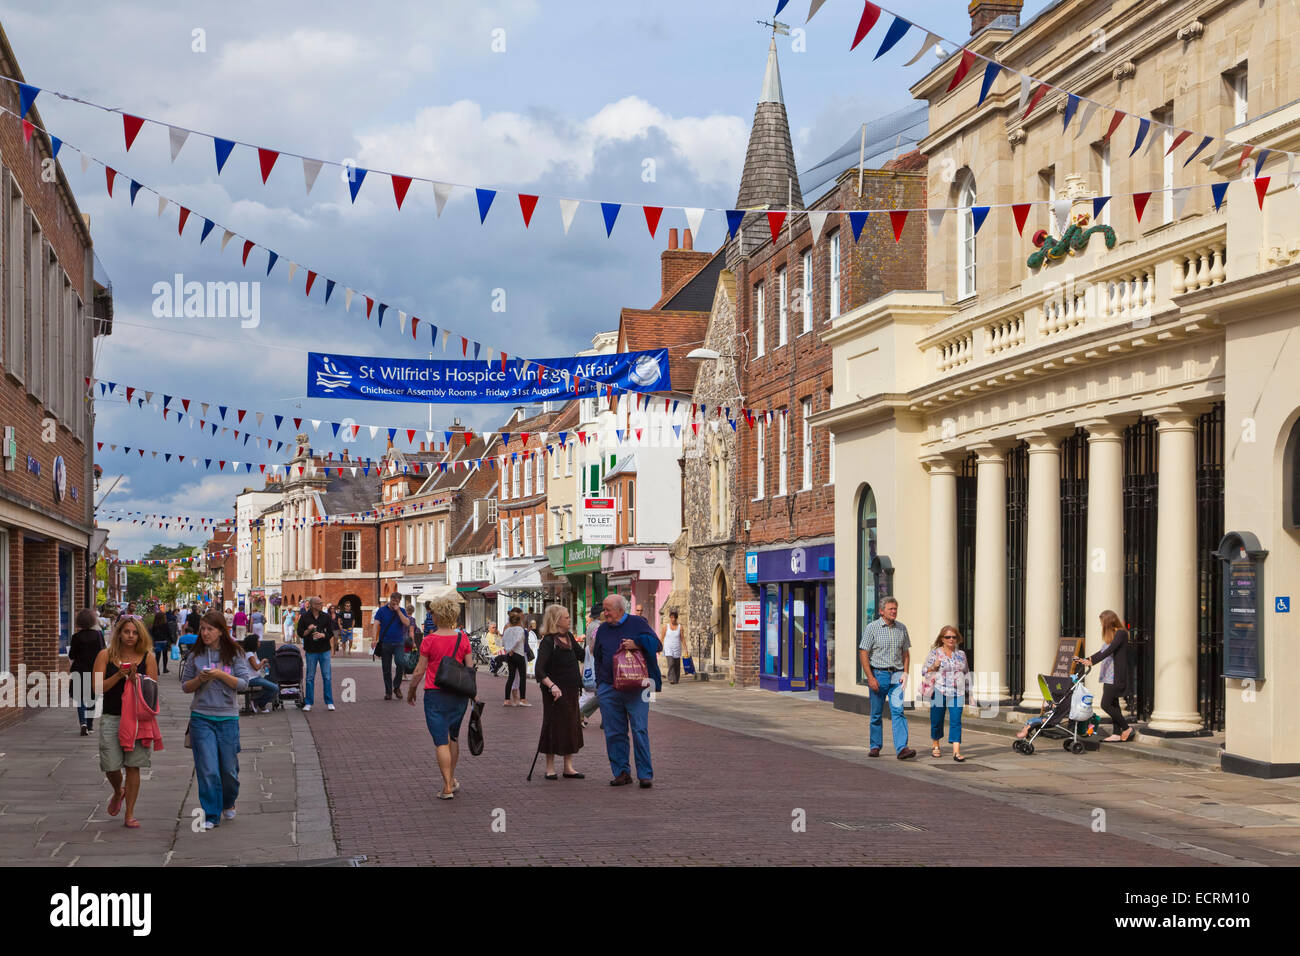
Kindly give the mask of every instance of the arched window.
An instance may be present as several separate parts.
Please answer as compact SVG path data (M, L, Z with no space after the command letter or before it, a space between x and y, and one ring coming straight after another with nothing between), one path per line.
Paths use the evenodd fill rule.
M858 512L858 624L856 634L862 635L866 627L876 616L877 589L872 565L877 553L877 509L875 496L870 486L865 486L861 494ZM855 654L857 659L857 682L864 686L867 682L859 656Z
M1291 430L1285 448L1283 464L1283 492L1284 496L1283 511L1284 526L1291 529L1300 529L1300 420L1297 420Z
M972 173L966 169L958 180L958 247L957 252L958 274L958 298L963 299L976 293L976 243L975 226L972 208L975 204L976 190L975 181Z

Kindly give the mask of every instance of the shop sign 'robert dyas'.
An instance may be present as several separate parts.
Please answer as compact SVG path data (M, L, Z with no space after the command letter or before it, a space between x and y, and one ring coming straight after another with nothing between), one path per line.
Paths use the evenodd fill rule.
M558 400L596 394L610 385L621 391L664 392L671 389L667 349L585 357L493 360L434 360L357 356L308 352L307 393L309 397L431 403L495 403Z

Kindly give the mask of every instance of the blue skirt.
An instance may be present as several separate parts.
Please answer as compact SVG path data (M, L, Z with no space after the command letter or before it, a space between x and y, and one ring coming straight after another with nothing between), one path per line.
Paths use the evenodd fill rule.
M468 705L468 698L447 693L435 688L426 688L424 692L424 707L427 726L436 746L445 746L452 740L456 740Z

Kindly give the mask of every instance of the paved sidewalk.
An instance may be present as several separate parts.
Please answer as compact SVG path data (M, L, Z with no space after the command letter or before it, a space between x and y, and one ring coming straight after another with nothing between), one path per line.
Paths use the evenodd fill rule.
M852 761L837 749L815 754L807 746L757 738L742 709L734 713L736 730L724 729L690 699L695 688L679 685L663 692L651 708L650 735L655 774L653 789L608 786L610 771L597 719L584 732L586 745L574 762L587 779L545 781L541 759L531 783L525 780L538 738L542 710L535 682L528 688L531 709L502 708L504 682L479 671L480 696L485 702L485 752L477 758L464 751L456 774L464 787L451 802L435 799L441 783L421 707L383 700L378 665L334 662L336 713L315 708L308 717L319 750L340 848L344 856L366 856L366 865L996 865L1198 865L1199 859L1110 833L1093 833L1073 820L1030 811L1001 798L937 786L938 771L892 760ZM340 700L341 681L355 680L355 702ZM738 691L728 696L740 703L764 701Z
M965 764L954 763L945 739L941 760L930 757L928 714L909 719L910 742L919 757L902 763L891 757L889 726L885 726L885 757L868 758L868 717L833 709L830 704L757 689L739 690L717 681L687 682L666 688L654 705L655 711L757 738L782 743L969 794L976 794L1075 825L1074 841L1086 841L1096 820L1104 819L1107 831L1212 862L1242 865L1300 865L1300 778L1265 780L1223 773L1217 769L1136 757L1119 745L1103 745L1099 751L1076 756L1064 751L1060 741L1041 739L1030 757L1015 753L1005 729L963 726ZM1026 856L1022 863L1042 862Z
M323 860L338 858L331 831L319 760L305 716L294 707L273 714L241 717L240 795L236 818L207 833L191 829L199 807L191 752L182 745L191 699L180 690L176 665L161 677L162 707L160 726L165 747L142 774L141 794L135 810L142 828L130 831L123 826L124 813L110 818L106 808L112 792L98 764L98 728L85 738L79 735L75 708L46 709L0 732L0 866L132 866L256 864Z

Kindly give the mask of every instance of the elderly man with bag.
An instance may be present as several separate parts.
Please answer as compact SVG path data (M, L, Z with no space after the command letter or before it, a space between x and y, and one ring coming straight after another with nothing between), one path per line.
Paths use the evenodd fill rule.
M653 776L648 731L649 697L648 691L652 681L655 692L662 689L662 680L657 661L661 646L658 636L644 618L629 614L626 598L612 593L603 601L604 621L596 632L593 651L597 689L612 775L611 787L631 784L628 734L630 726L638 780L641 788L651 788Z

